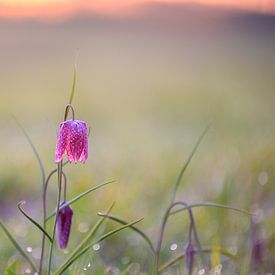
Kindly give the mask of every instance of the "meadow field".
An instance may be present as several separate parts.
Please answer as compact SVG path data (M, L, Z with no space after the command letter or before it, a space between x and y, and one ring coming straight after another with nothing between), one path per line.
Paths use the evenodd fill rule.
M67 189L69 199L94 186L110 181L115 181L82 198L72 206L74 212L71 235L67 249L63 251L54 248L53 268L57 268L97 222L99 211L105 211L115 201L111 214L128 222L145 218L134 226L146 233L156 247L163 215L169 205L174 184L203 130L211 123L210 127L185 171L176 196L176 201L183 201L189 204L211 202L232 206L255 214L249 215L226 209L211 207L192 208L202 247L213 251L204 255L213 274L275 274L275 214L274 210L275 186L275 16L206 6L182 4L146 4L132 16L116 17L82 14L64 21L46 22L31 20L15 20L0 19L0 85L1 89L0 112L0 218L33 262L38 266L42 233L19 212L17 205L22 200L27 201L23 208L40 223L42 212L41 191L42 187L39 166L30 145L14 118L24 127L38 151L47 173L56 168L54 160L56 137L71 92L75 55L79 51L75 97L73 103L77 119L85 120L91 129L89 140L89 157L85 164L69 164L64 167L68 180ZM153 274L154 256L148 245L139 234L128 228L93 247L69 267L65 274ZM189 217L184 211L170 217L164 236L160 256L160 266L183 252L188 240ZM0 230L0 275L17 258L21 264L21 274L33 274L28 264L16 250L4 232ZM57 186L55 177L50 184L47 202L49 213L55 209ZM187 274L184 260L178 260L161 274ZM119 226L116 222L106 219L97 232L99 236ZM196 252L192 274L203 274L204 264ZM221 254L216 247L225 249L231 257Z

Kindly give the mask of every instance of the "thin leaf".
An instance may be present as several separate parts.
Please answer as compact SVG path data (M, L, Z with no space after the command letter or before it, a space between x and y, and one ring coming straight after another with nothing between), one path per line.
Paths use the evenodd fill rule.
M153 245L151 241L147 235L142 231L136 227L132 225L129 227L132 229L142 237L147 243L151 249L154 254L155 252L155 250ZM118 218L114 216L110 215L106 213L98 212L98 215L101 216L105 217L112 220L124 225L129 224L129 223Z
M201 251L204 253L211 253L214 251L218 252L223 255L233 260L237 260L235 259L237 258L235 254L233 254L226 249L218 247L213 249L203 248ZM184 258L184 253L182 253L174 257L165 263L159 268L158 272L162 272L168 268Z
M226 209L235 211L248 215L254 215L254 214L249 212L245 210L230 206L216 203L208 202L200 202L202 203L198 203L190 204L187 206L171 212L170 215L173 215L185 210L197 207L214 207Z
M37 272L37 270L34 264L27 254L25 252L18 243L13 237L9 231L1 221L0 222L0 226L3 230L9 239L12 243L13 245L27 262L29 263L32 268L34 272Z
M24 128L19 122L14 115L13 117L16 123L22 131L30 145L36 158L38 162L41 174L42 180L42 184L44 185L46 177L45 174L45 170L42 162L38 152L32 141L30 137Z
M55 274L61 274L69 267L80 257L84 254L96 244L111 236L120 231L131 226L132 226L144 219L143 218L141 219L140 219L122 226L109 232L105 234L100 237L95 241L94 242L83 249L71 260L63 267L56 272Z
M76 82L77 74L77 70L76 68L78 55L77 53L76 60L74 68L73 79L72 89L70 94L69 103L69 104L73 104L72 103L74 97L75 91Z
M72 252L69 257L65 261L59 268L56 272L56 274L60 274L60 270L66 266L81 250L85 245L88 241L89 242L96 233L99 228L105 219L105 217L101 217L97 222L91 229L80 243ZM108 208L107 213L111 213L110 212L116 203L112 203L112 205Z
M115 180L113 180L96 186L89 189L78 195L72 199L68 201L60 206L60 210L61 210L69 205L70 205L76 202L83 197L96 190L104 186L115 182ZM53 211L46 219L46 221L47 221L53 217L55 216L56 212L57 211Z
M211 125L210 123L204 130L200 136L194 147L189 156L186 162L182 168L180 172L174 185L173 192L172 190L171 202L174 202L179 185L184 174L195 153L204 137L208 131Z
M53 242L53 241L49 234L45 231L41 225L32 218L22 209L21 205L26 203L24 202L26 201L24 201L20 202L17 206L18 206L18 208L23 215L32 223L48 238L51 243Z

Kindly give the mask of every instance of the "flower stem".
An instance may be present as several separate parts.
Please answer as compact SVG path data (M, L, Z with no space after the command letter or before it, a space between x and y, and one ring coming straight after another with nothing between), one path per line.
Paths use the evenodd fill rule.
M167 209L163 218L159 235L157 243L155 258L154 265L154 275L158 275L159 273L158 268L159 270L159 262L161 247L165 229L165 227L171 211L174 207L178 205L182 205L186 207L189 205L184 202L180 201L177 202L174 202L170 204L170 205ZM201 246L198 235L196 229L193 214L191 209L189 208L188 207L190 223L189 232L189 240L191 237L191 233L193 230L197 244L199 252L201 251Z
M43 195L42 193L43 199L42 197L43 205L43 228L46 232L46 220L47 216L46 207L46 198L48 185L51 178L58 170L59 169L54 169L48 176L43 187ZM41 253L39 267L39 274L42 274L43 267L43 263L45 246L45 234L42 235ZM64 193L66 190L66 183L67 181L66 176L64 172L62 172L62 174L64 178ZM64 196L65 197L65 193ZM63 199L65 200L65 198Z
M57 204L56 208L57 210L56 212L54 224L52 234L52 238L53 242L50 245L49 255L48 268L48 275L52 274L51 273L52 256L53 252L53 247L55 236L56 227L57 223L57 219L59 212L61 196L62 177L62 161L63 163L62 159L58 164L58 189Z

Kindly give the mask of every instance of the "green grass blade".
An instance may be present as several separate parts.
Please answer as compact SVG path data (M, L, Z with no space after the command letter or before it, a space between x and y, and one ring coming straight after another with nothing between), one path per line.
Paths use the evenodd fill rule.
M170 215L173 215L185 210L197 207L214 207L226 209L231 210L242 213L248 215L254 215L254 214L242 209L230 206L217 203L209 202L203 202L199 203L189 204L188 206L184 207L181 208L171 212Z
M13 117L16 123L21 130L25 136L32 149L35 156L38 162L41 174L42 180L42 184L44 185L46 177L45 174L45 170L39 154L30 137L24 128L19 122L14 115Z
M96 190L107 185L115 182L115 180L111 180L113 181L109 181L91 188L78 195L72 199L63 204L60 208L60 210L61 210L67 206L72 204L76 202L83 197ZM53 211L46 219L46 221L47 221L53 217L55 216L56 212L57 211Z
M113 235L118 232L135 224L144 219L142 218L122 226L107 233L98 238L96 241L92 242L93 243L89 245L83 249L73 258L69 261L68 261L66 265L59 270L59 271L54 274L58 275L61 274L69 267L79 258L84 254L96 244Z
M134 230L137 233L146 241L153 253L155 253L155 250L153 245L149 237L142 231L136 227L132 225L129 227ZM106 213L98 212L98 215L104 217L108 218L109 219L117 222L123 225L129 224L129 223L114 216L110 215Z
M213 249L203 248L201 251L204 253L211 253L214 251L218 252L223 255L231 259L232 260L236 260L236 258L237 258L235 254L233 254L226 249L218 247ZM171 266L175 264L179 261L183 259L185 255L183 254L185 253L182 253L172 258L161 266L158 271L161 273L162 272Z
M187 160L181 170L174 185L172 192L171 198L171 202L174 202L178 188L180 184L182 178L193 157L199 146L204 137L208 131L211 125L210 123L204 130L200 136L194 147L189 156Z
M21 205L26 203L24 202L26 201L21 201L23 202L20 202L17 206L21 213L32 223L48 238L51 243L53 242L53 241L49 234L45 231L41 225L32 218L22 209Z
M37 270L34 264L27 254L25 252L18 243L13 237L9 231L1 221L0 222L0 226L3 230L13 245L18 251L22 256L30 265L35 273Z
M69 103L69 104L73 104L72 103L75 93L75 89L76 85L77 73L76 64L75 62L73 77L72 89L70 94Z
M88 242L92 239L101 225L105 219L105 217L101 217L97 222L91 229L84 238L79 244L72 252L69 256L65 261L59 268L55 273L56 274L61 274L61 270L76 256L87 243ZM110 212L113 208L115 204L116 203L112 203L112 205L110 206L106 212L109 214Z

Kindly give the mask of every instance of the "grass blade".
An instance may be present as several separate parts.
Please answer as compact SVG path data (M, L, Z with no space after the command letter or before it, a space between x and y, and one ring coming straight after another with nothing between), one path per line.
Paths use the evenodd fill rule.
M41 225L32 218L22 209L21 205L26 203L24 202L26 201L24 201L20 202L17 206L18 206L18 208L23 215L32 223L48 238L51 243L53 242L53 241L49 234L45 231Z
M235 254L233 254L226 249L218 247L213 249L203 248L201 251L204 253L211 253L214 251L218 252L223 255L233 260L237 260L235 259L237 258ZM182 253L172 258L161 266L158 271L159 272L161 273L162 272L168 268L184 258L184 253Z
M181 170L179 174L175 183L172 191L171 202L174 202L179 185L184 174L192 159L200 144L204 137L208 131L211 125L210 123L204 130L200 136L194 147L189 156L187 160Z
M24 128L19 122L14 115L13 117L16 123L21 130L25 136L32 149L35 156L38 162L41 174L42 180L42 184L44 185L46 177L45 174L45 170L39 154L30 137Z
M207 202L200 202L202 203L198 203L190 204L187 206L171 212L170 215L173 215L185 210L197 207L214 207L226 209L231 210L242 213L248 215L254 215L254 214L249 212L245 210L230 206L217 203Z
M151 241L147 235L142 231L136 227L132 225L129 227L132 229L142 237L147 243L153 252L154 254L155 252L155 250L153 245ZM117 222L123 225L129 224L129 223L118 218L114 216L110 215L106 213L98 212L98 215L104 217L105 217L109 219Z
M72 204L76 202L83 197L94 191L111 183L113 183L116 181L114 180L110 181L109 181L91 188L78 195L72 199L68 201L61 206L59 210L61 210L67 206ZM57 211L53 211L47 218L46 221L47 221L53 217L55 216L56 212Z
M78 254L88 241L90 241L97 231L105 219L105 217L101 217L97 222L91 229L85 237L80 243L74 250L61 266L59 268L56 272L56 274L61 274L61 272L60 272L74 257ZM109 214L113 207L114 207L115 203L112 203L112 204L108 209L106 212Z
M25 252L18 243L13 237L9 231L1 221L0 222L0 226L3 230L9 239L12 243L14 247L15 247L25 260L29 263L32 268L34 272L37 272L37 270L34 264L27 254Z
M76 80L77 76L77 67L76 69L77 65L78 54L77 52L76 57L75 65L74 67L73 80L71 94L70 92L69 104L73 104L72 103L75 93Z
M122 226L107 233L98 238L96 241L92 242L93 243L89 245L83 249L73 258L69 261L68 260L67 264L55 273L57 275L61 274L69 267L80 257L84 254L96 244L113 235L118 232L135 224L144 219L142 218Z

